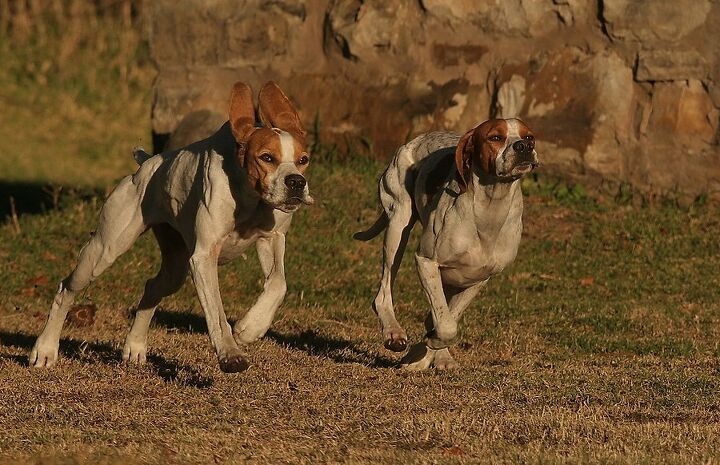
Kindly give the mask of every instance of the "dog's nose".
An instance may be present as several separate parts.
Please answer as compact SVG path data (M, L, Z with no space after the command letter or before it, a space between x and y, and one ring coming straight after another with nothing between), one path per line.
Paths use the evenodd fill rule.
M306 184L305 178L301 175L297 174L293 174L286 176L285 181L284 181L287 187L293 190L299 190L304 188Z
M522 153L526 151L528 147L526 143L521 140L519 140L512 144L513 149L518 153Z

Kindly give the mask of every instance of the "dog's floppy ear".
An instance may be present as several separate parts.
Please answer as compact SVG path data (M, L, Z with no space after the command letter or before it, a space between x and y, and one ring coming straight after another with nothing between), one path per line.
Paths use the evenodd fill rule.
M455 162L457 170L457 178L460 189L460 195L467 191L468 182L467 179L471 172L472 166L472 160L474 148L473 135L475 131L475 127L462 136L457 146L455 153Z
M251 87L243 82L235 82L231 93L230 102L229 120L231 125L233 135L238 144L242 144L254 129L255 123L255 111L254 107Z
M294 107L288 98L276 83L269 81L264 85L259 94L259 116L264 126L272 128L277 128L288 132L301 141L305 140L306 132Z

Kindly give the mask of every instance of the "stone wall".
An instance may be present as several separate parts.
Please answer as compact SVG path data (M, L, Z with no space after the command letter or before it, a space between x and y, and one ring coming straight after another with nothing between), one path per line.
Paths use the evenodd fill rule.
M321 140L347 144L366 143L377 156L388 158L398 146L416 134L433 129L466 130L492 116L519 116L535 129L545 171L591 185L605 181L626 182L651 193L682 192L691 197L703 193L720 199L720 0L298 0L154 0L151 15L150 50L159 72L154 91L153 128L160 145L168 138L173 146L206 134L226 118L228 91L235 80L248 81L256 90L267 80L276 80L296 102L307 126L319 128Z

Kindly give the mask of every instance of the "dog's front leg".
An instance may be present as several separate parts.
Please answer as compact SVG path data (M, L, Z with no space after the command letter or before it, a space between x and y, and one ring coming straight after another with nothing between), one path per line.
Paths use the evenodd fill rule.
M261 238L257 240L256 246L261 267L265 276L264 288L262 293L243 319L235 324L234 331L237 341L242 344L254 342L265 334L271 325L276 311L282 303L287 290L284 267L285 241L285 234L279 232L274 234L269 238Z
M402 361L403 368L413 370L423 370L434 366L439 353L442 359L446 354L447 349L453 342L457 334L457 322L448 305L444 291L438 264L436 261L416 254L416 265L422 286L431 308L433 329L429 332L424 343L414 345Z
M196 249L190 260L190 268L192 277L200 302L205 314L210 338L218 356L220 367L223 372L229 373L242 371L248 368L249 364L233 338L231 328L227 320L222 304L218 280L218 254L214 252ZM211 247L211 250L219 250L219 247Z
M426 345L430 348L437 350L448 347L453 343L457 333L457 320L451 312L447 302L439 269L438 263L434 260L418 255L416 255L416 259L417 269L424 292L430 304L434 329L427 334L426 339Z

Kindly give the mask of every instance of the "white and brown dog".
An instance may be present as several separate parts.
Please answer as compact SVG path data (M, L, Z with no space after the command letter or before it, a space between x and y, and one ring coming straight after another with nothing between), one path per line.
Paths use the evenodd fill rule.
M399 149L379 181L379 196L383 212L371 228L354 236L358 240L370 240L385 229L383 266L379 290L372 305L381 323L385 347L396 352L403 352L407 345L406 333L396 320L393 306L392 289L411 230L418 218L424 227L416 255L417 270L431 309L425 323L427 334L425 341L414 346L403 360L403 367L418 370L430 368L446 369L458 366L447 349L456 339L459 317L490 277L500 272L515 260L521 236L523 202L519 180L538 165L534 136L527 126L518 119L495 119L483 123L462 136L445 132L434 132L419 136Z
M231 94L229 120L212 136L181 149L151 156L140 150L135 152L135 158L141 165L135 174L124 178L108 198L101 211L98 229L81 250L76 268L59 286L48 319L29 356L29 363L36 367L50 366L57 360L60 334L68 311L76 294L102 273L148 229L153 229L163 260L158 274L147 282L124 346L123 359L142 364L146 358L148 329L154 312L161 299L178 291L190 271L206 319L209 333L223 372L243 371L249 365L237 344L255 341L266 333L286 292L284 269L285 238L293 213L303 204L312 203L304 173L310 161L305 146L305 132L296 111L276 83L268 82L259 95L259 115L264 127L256 127L252 90L244 83L235 83ZM224 311L218 284L218 266L238 256L254 242L265 278L264 290L247 314L231 329Z

